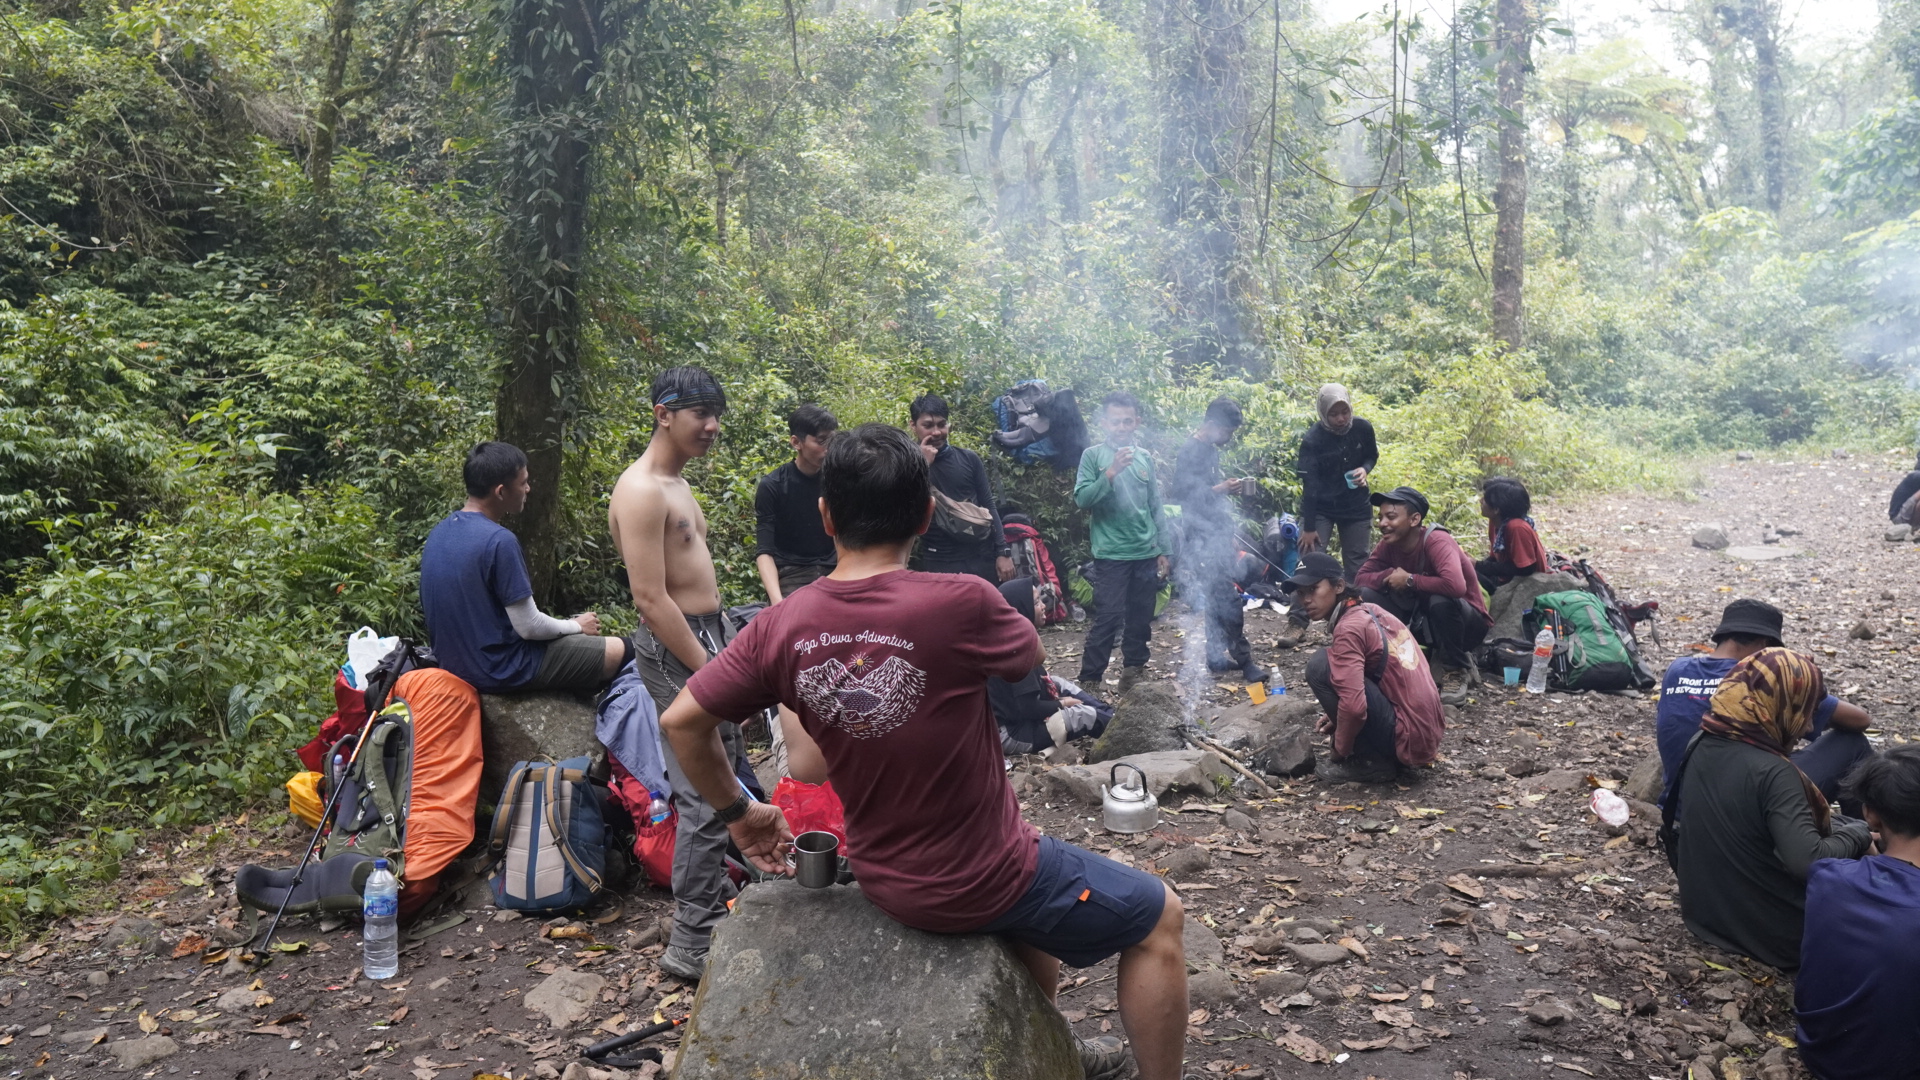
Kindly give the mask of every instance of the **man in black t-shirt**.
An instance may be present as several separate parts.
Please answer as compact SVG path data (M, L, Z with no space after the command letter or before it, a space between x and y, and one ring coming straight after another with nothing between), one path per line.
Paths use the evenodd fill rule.
M1221 477L1219 461L1221 447L1231 441L1244 419L1238 403L1223 396L1209 403L1202 424L1178 452L1170 497L1182 507L1179 519L1180 549L1176 580L1190 607L1205 612L1207 620L1207 664L1214 672L1237 672L1249 682L1266 680L1266 670L1253 662L1244 631L1244 607L1232 574L1236 546L1234 513L1227 497L1250 489L1254 480Z
M836 566L835 546L822 527L818 504L820 496L820 471L829 439L838 428L836 417L820 406L809 404L798 407L789 417L790 442L794 450L794 460L760 479L756 493L756 564L770 604L778 604L790 593L829 573Z
M985 468L978 453L948 443L949 404L937 394L925 394L910 403L911 434L919 445L929 468L931 482L938 496L970 513L984 512L983 522L964 526L942 506L922 538L920 556L923 569L932 573L971 573L995 585L1013 578L1015 569Z

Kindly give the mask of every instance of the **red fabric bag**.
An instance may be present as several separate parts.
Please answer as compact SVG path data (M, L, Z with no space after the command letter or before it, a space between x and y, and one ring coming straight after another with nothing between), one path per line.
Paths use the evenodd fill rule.
M611 768L610 789L613 797L628 814L635 828L634 857L651 884L663 889L671 889L672 869L678 818L677 808L671 809L667 818L656 824L648 820L652 793L615 758L609 753L609 763Z
M842 855L848 853L844 806L829 783L814 785L783 777L778 783L772 797L773 803L782 810L794 835L810 831L824 831L834 834L840 841Z
M315 739L295 752L309 771L326 773L326 755L339 739L348 734L356 733L364 728L367 720L367 709L364 691L354 689L341 672L336 671L333 686L336 709L322 724Z

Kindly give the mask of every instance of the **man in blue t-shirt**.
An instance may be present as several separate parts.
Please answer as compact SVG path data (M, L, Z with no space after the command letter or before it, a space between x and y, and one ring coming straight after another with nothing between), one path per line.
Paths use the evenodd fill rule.
M1864 763L1846 782L1847 795L1861 804L1878 846L1860 859L1822 859L1811 864L1806 893L1806 914L1795 990L1796 1040L1804 1063L1818 1080L1879 1080L1914 1076L1920 1068L1920 747L1899 747Z
M440 665L484 693L553 689L594 690L612 678L630 657L631 647L625 638L600 637L597 616L590 611L562 621L538 611L518 539L499 522L523 508L531 489L525 453L502 442L483 442L469 452L463 472L468 497L464 506L438 523L430 533L422 551L420 593L429 635Z
M1727 606L1711 639L1716 647L1708 654L1676 658L1665 671L1656 717L1656 735L1665 785L1661 798L1663 804L1677 770L1723 677L1741 660L1767 647L1782 647L1783 614L1778 608L1755 599L1738 599ZM1791 755L1793 761L1831 801L1838 793L1841 781L1859 761L1875 753L1863 733L1870 721L1864 709L1829 695L1815 709L1810 743ZM1857 816L1859 810L1848 806L1846 812Z

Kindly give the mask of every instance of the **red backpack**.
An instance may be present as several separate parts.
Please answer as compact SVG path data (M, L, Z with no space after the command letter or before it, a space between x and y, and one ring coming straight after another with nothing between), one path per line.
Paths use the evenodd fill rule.
M1040 613L1042 624L1052 624L1069 619L1066 588L1057 571L1046 543L1037 530L1021 515L1009 515L1003 522L1003 534L1011 548L1017 576L1031 577L1037 584L1051 587L1051 600Z

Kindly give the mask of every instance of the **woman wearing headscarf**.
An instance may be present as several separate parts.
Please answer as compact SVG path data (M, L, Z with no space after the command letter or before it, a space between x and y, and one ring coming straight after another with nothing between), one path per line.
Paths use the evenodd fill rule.
M1768 647L1744 659L1727 674L1712 697L1700 731L1678 766L1677 799L1669 808L1677 838L1676 865L1683 919L1691 932L1702 940L1788 972L1798 968L1803 926L1806 882L1812 862L1826 858L1856 858L1870 850L1871 837L1866 823L1834 815L1825 796L1790 758L1790 751L1811 728L1814 711L1827 694L1822 673L1809 657L1786 648Z
M1371 549L1370 530L1373 510L1370 500L1369 478L1378 461L1378 449L1371 423L1354 415L1348 390L1340 384L1327 383L1318 390L1315 403L1319 420L1302 436L1296 470L1302 485L1300 519L1304 530L1299 537L1299 554L1328 550L1336 532L1346 578L1351 583ZM1290 614L1290 626L1275 643L1281 647L1297 646L1308 619L1297 607Z

